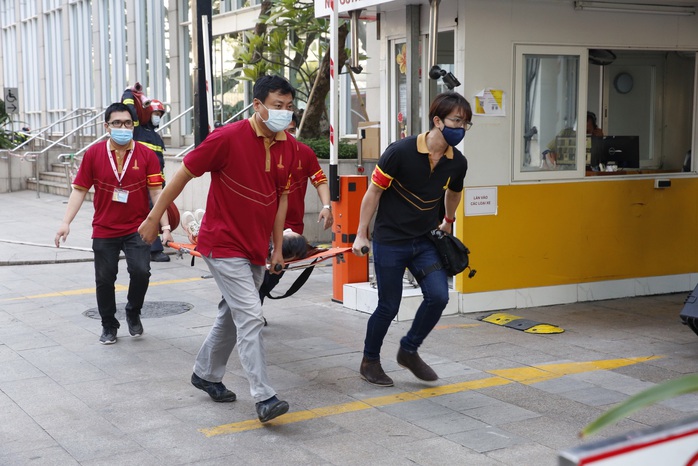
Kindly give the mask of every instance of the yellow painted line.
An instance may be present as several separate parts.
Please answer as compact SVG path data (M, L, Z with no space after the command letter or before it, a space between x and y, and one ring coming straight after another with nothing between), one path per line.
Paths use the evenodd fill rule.
M571 374L601 370L608 370L661 358L662 356L641 357L573 363L550 364L537 366L488 371L493 377L435 387L431 387L413 392L406 392L335 405L288 413L266 424L276 426L296 423L341 414L371 409L375 407L386 406L414 400L425 399L461 392L505 385L513 383L531 384ZM266 427L259 420L254 419L207 428L198 429L207 437L250 431Z
M341 414L371 409L375 407L387 406L404 402L434 397L469 390L513 383L513 381L497 377L425 389L414 392L406 392L336 405L289 413L267 424L272 425L284 425ZM207 437L235 433L263 428L264 424L257 420L248 420L235 423L227 424L210 428L198 429Z
M2 299L1 301L10 301L23 300L47 298L69 296L88 294L95 294L95 288L85 288L81 289L64 291L28 296ZM159 286L176 284L185 283L203 280L201 277L192 277L194 278L176 279L157 282L151 282L148 286ZM128 291L128 286L117 284L115 286L115 291Z
M612 370L617 368L661 358L664 356L649 356L647 357L641 357L571 363L567 363L553 364L529 367L497 370L488 371L489 373L520 383L528 385L568 375L599 370Z
M455 328L467 328L476 327L481 325L482 324L461 324L445 325L435 326L434 329L439 330Z

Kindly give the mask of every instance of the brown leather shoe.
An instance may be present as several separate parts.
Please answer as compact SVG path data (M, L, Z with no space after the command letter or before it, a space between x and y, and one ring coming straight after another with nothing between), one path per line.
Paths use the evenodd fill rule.
M387 387L393 386L393 381L383 370L379 360L369 360L364 356L361 363L360 372L361 377L368 382L376 386Z
M434 381L438 380L438 376L432 368L421 359L417 352L409 352L401 348L400 348L397 354L397 363L401 366L409 370L419 379L426 381Z

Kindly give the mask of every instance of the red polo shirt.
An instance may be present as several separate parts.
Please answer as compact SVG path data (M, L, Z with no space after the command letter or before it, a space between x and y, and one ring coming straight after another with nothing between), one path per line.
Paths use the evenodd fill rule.
M265 138L257 126L254 114L250 119L236 122L216 129L195 149L184 157L183 166L191 175L198 177L210 171L211 179L205 213L198 236L197 249L202 255L217 258L244 257L256 265L265 265L268 253L269 243L280 196L290 188L290 173L294 156L293 146L283 131L276 133L274 139Z
M292 171L292 180L288 200L288 210L285 223L285 228L289 228L296 233L303 234L304 226L305 197L308 179L316 189L319 184L327 183L327 179L318 162L317 156L310 147L300 142L292 139L295 150L295 159Z
M111 148L110 139L104 143L98 143L90 147L85 153L73 185L75 189L87 191L94 185L95 191L93 203L95 212L93 218L93 238L112 238L134 234L149 212L149 188L160 188L163 181L159 162L155 153L141 144L131 143L131 158L127 152L123 162L126 167L119 167L115 153ZM128 190L127 203L114 201L114 189ZM120 182L114 170L118 173L120 168L123 176ZM110 158L114 163L113 167Z

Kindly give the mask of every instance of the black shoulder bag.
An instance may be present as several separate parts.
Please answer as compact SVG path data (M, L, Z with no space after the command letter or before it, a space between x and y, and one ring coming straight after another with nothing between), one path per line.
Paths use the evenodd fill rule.
M418 280L420 280L433 271L444 269L449 276L454 276L462 272L466 269L471 269L467 277L472 278L475 274L477 270L469 268L469 250L458 238L447 232L435 228L425 235L435 244L440 260L441 261L419 272Z

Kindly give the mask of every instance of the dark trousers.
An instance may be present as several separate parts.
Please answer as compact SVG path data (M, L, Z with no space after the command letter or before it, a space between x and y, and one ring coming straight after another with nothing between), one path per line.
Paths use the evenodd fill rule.
M373 242L374 265L378 294L378 306L368 321L364 350L364 355L370 359L378 359L384 338L392 321L397 315L402 297L404 272L407 267L414 276L420 276L419 272L439 262L438 252L432 242L425 236L395 244ZM419 283L423 296L423 300L417 311L415 318L407 334L400 341L400 347L408 351L416 351L437 323L448 302L448 280L444 270L437 270L425 276Z
M150 246L141 240L139 233L134 233L126 236L114 238L93 238L93 245L97 303L103 327L110 327L119 328L120 324L115 316L116 312L115 284L118 272L119 255L122 250L125 254L130 281L128 290L126 310L126 315L139 315L148 289L150 274Z

